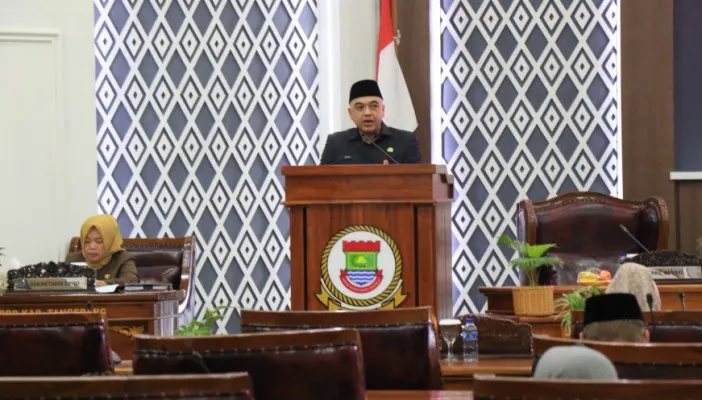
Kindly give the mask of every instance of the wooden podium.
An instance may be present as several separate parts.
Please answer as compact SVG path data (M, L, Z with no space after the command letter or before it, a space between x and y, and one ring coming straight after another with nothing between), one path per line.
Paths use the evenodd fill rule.
M438 318L450 318L452 314L452 287L450 218L453 180L444 166L420 164L416 165L366 165L284 166L281 171L285 177L286 198L284 203L290 210L291 280L291 305L293 310L361 310L432 305Z

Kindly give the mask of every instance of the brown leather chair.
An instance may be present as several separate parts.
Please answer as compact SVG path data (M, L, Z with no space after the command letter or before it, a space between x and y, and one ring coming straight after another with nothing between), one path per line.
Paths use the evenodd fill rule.
M195 310L195 282L196 272L195 267L196 263L195 254L195 236L168 238L124 238L124 248L135 256L135 262L141 280L164 282L170 283L174 290L182 290L183 296L179 304L179 325L192 321ZM69 247L69 252L81 251L80 237L72 237Z
M618 226L622 225L650 251L667 249L669 229L668 210L664 200L657 196L641 201L624 200L598 193L588 192L578 192L567 194L544 201L523 200L517 206L516 224L518 240L532 244L556 243L558 247L550 253L562 259L562 264L557 267L543 267L539 275L539 284L568 285L577 284L578 273L589 268L601 268L609 271L613 276L619 265L619 257L624 253L639 253L644 251ZM522 284L526 283L526 277L521 273Z
M650 334L650 341L656 343L698 343L702 342L702 311L654 311L652 316L650 312L644 312L644 319ZM584 318L584 311L572 311L571 338L577 339L582 329L582 325Z
M259 399L360 400L365 399L365 387L362 354L359 333L354 330L332 329L300 332L282 332L251 334L186 337L161 337L138 335L134 337L133 371L138 375L239 372L248 372L252 378L255 396Z
M472 318L478 330L479 340L479 356L482 358L499 358L532 357L532 327L528 324L515 322L506 318L502 318L489 314L470 314L458 317L462 324L465 324L466 319ZM454 354L461 354L463 350L462 342L459 340L455 340L453 347ZM442 354L447 353L445 342L441 340L441 350Z
M38 400L42 399L65 400L123 399L127 400L164 399L219 400L225 399L254 400L250 377L244 373L231 373L229 374L192 375L124 376L95 377L17 378L0 378L0 400L18 399L29 400Z
M693 394L702 392L702 381L659 380L655 381L642 381L632 380L611 381L555 380L535 380L528 378L476 377L473 387L473 399L479 400L616 400L687 400L698 397Z
M369 390L404 390L415 389L420 390L441 389L441 381L440 356L430 307L368 311L326 311L278 312L241 310L241 332L257 332L277 330L293 330L338 327L357 329L360 333L363 345L363 354L366 377L366 385Z
M534 366L536 366L541 356L550 348L556 346L584 345L600 352L612 362L617 370L620 379L699 379L702 374L702 343L635 343L584 341L567 338L557 338L541 335L534 335Z
M0 376L74 376L86 374L104 374L113 372L112 358L107 335L107 322L101 313L39 313L37 314L0 314Z

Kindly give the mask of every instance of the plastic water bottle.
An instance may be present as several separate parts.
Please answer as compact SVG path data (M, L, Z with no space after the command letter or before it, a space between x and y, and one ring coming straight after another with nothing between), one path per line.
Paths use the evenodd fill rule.
M463 358L464 362L477 362L479 349L478 342L478 330L472 319L468 318L463 326L461 330L461 334L463 349Z

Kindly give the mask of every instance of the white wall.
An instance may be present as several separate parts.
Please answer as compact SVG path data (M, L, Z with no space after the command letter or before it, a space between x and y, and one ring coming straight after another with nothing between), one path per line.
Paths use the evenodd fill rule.
M95 69L93 35L93 0L0 0L0 247L6 247L5 253L25 264L58 259L64 256L70 237L77 234L82 220L96 211L97 170L96 147Z
M375 79L377 44L377 35L379 20L379 0L325 0L319 2L320 12L320 97L321 110L320 133L322 137L338 130L350 128L353 124L347 113L349 89L353 82L363 79Z

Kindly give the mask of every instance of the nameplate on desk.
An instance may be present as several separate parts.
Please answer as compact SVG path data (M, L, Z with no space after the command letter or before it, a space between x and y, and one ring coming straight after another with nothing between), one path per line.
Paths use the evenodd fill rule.
M679 280L681 284L688 280L702 279L702 267L698 266L661 266L657 267L648 267L652 274L652 276L655 281L662 280Z
M88 279L85 277L64 277L62 278L20 278L13 280L13 291L83 291L88 289Z
M0 315L5 314L28 314L51 313L74 313L97 312L107 314L107 308L85 308L79 307L77 308L58 308L16 309L0 309Z

